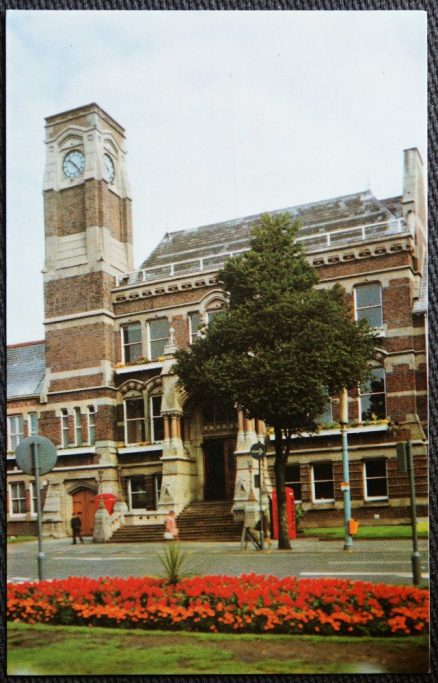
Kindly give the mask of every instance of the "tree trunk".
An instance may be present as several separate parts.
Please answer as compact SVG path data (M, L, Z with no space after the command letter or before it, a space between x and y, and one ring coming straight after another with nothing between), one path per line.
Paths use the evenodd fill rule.
M277 501L277 509L279 528L278 549L290 549L289 531L287 521L286 499L285 488L285 462L283 450L282 435L282 430L278 427L274 427L275 437L275 461L274 466L276 483Z

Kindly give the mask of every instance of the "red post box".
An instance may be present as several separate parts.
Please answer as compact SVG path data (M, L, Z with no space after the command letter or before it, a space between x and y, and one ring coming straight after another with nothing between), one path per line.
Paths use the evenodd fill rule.
M95 498L95 511L99 507L99 503L102 498L105 507L111 515L113 510L116 500L117 502L117 496L110 494L98 494Z
M293 489L287 487L285 488L286 498L286 507L287 519L289 534L289 539L296 539L297 535L296 525L295 502ZM279 535L278 510L277 507L277 493L276 489L273 489L272 494L272 539L278 539Z

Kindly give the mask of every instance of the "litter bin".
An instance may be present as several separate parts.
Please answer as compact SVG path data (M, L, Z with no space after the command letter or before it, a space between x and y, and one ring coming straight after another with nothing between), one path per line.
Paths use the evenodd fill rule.
M95 498L95 511L99 507L99 503L102 498L105 507L111 515L113 510L116 500L117 502L117 497L113 494L98 494Z
M296 539L297 535L296 524L296 518L294 492L292 488L287 487L285 488L286 498L286 507L287 519L289 534L289 539ZM272 539L278 539L279 531L277 501L277 493L276 489L273 489L272 494L272 512L271 516L272 522Z

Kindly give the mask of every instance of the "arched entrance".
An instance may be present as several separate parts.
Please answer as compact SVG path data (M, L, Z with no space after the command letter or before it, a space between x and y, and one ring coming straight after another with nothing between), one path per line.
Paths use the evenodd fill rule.
M76 489L72 494L72 498L73 506L72 510L73 514L79 516L81 520L81 534L85 536L89 536L93 534L94 527L95 505L95 500L96 492L87 487L82 487Z

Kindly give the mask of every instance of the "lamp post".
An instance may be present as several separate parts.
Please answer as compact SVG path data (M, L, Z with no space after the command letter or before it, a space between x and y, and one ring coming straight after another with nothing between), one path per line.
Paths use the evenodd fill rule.
M351 504L350 489L349 472L348 441L347 429L348 421L348 393L346 388L341 390L340 401L340 421L341 425L342 453L343 480L342 487L344 503L344 550L348 551L352 550L353 540L349 532L349 521L351 517Z

